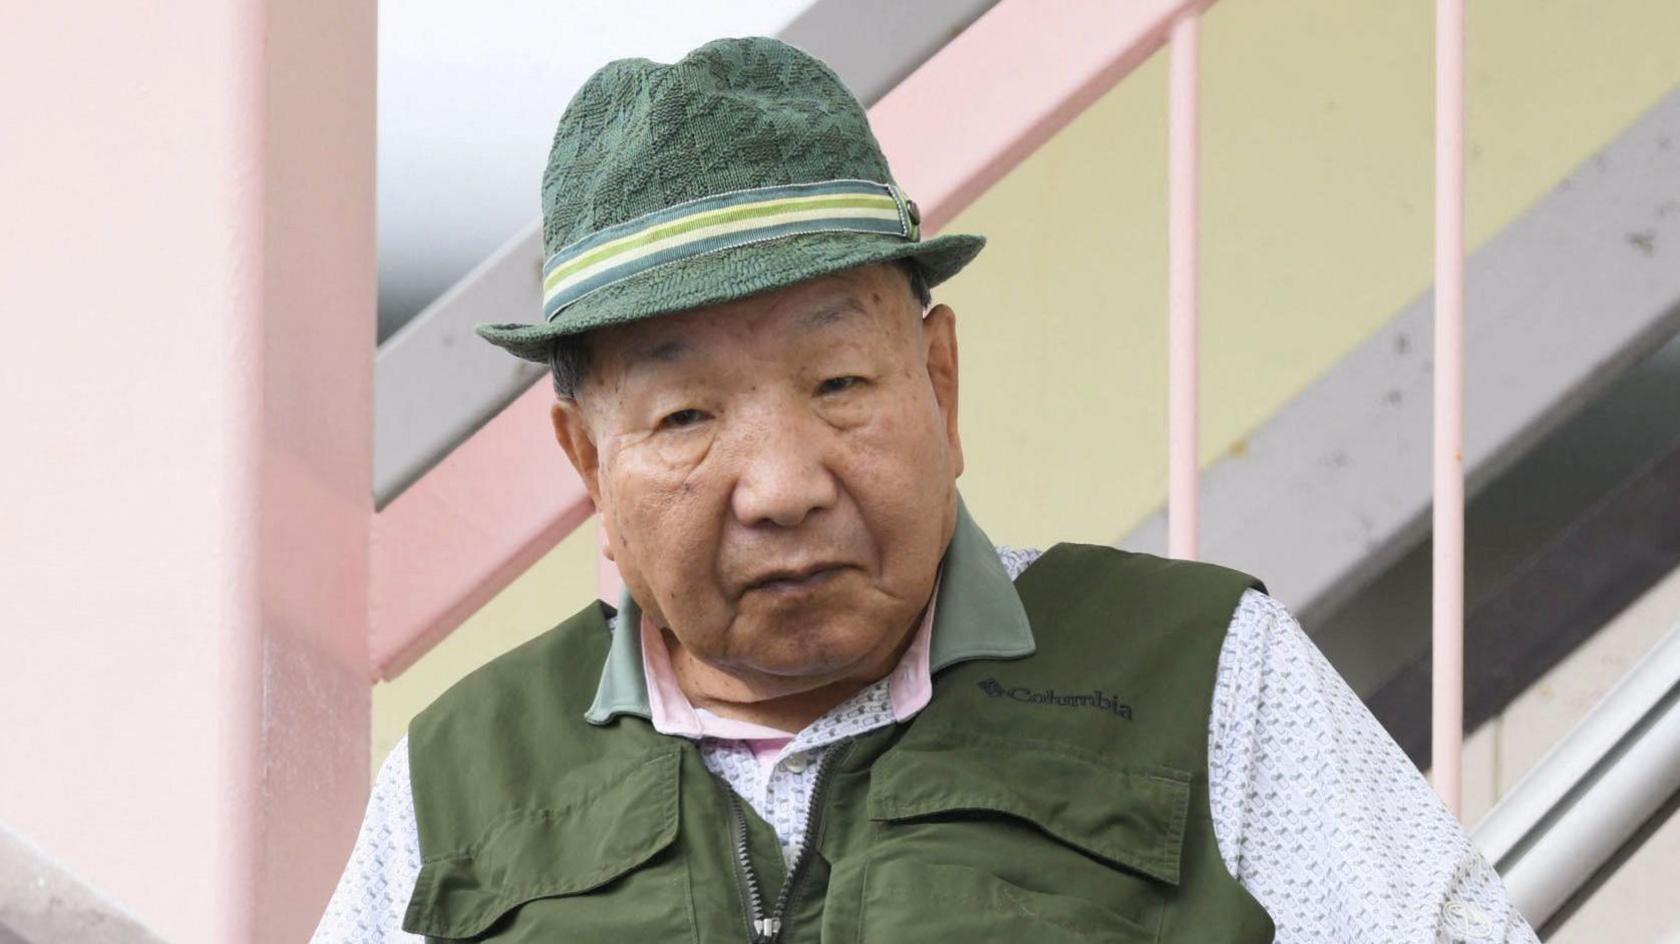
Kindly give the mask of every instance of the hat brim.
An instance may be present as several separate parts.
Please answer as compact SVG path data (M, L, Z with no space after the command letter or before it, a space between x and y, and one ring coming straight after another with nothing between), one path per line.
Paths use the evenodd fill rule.
M547 364L554 339L597 328L734 300L858 266L904 258L915 260L930 287L955 275L983 249L985 238L977 235L948 234L917 242L872 234L843 232L791 236L704 254L654 268L584 296L562 310L551 323L488 323L475 326L477 335L524 360Z

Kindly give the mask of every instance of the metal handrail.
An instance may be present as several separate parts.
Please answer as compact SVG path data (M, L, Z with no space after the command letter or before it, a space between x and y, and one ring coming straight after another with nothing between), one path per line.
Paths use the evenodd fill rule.
M1478 845L1502 876L1515 907L1543 934L1567 917L1575 904L1592 893L1643 840L1653 824L1673 811L1673 800L1680 795L1680 627L1680 622L1486 815L1473 832Z

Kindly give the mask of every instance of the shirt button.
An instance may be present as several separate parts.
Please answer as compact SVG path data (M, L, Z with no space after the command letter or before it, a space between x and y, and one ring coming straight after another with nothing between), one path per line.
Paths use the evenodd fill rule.
M810 762L808 752L799 752L787 756L782 762L782 766L791 773L800 774L806 770Z

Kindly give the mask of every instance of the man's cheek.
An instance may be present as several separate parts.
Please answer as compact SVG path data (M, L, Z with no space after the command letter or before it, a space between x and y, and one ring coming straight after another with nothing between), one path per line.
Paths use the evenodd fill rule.
M945 453L923 437L906 439L901 430L884 423L851 440L844 459L844 477L866 505L873 509L906 507L914 509L921 502L929 481L927 470L943 462Z
M918 396L911 392L904 392L872 416L869 423L860 425L855 431L855 438L868 443L872 452L879 456L913 456L927 453L945 440L943 417L928 398Z

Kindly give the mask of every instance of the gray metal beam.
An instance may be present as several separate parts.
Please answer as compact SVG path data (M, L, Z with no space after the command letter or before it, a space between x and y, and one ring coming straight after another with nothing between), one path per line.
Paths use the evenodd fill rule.
M994 0L917 0L911 4L901 0L819 0L792 21L777 37L817 56L832 67L859 99L866 104L873 104L998 1Z
M1511 466L1478 491L1466 508L1466 555L1465 566L1468 658L1466 662L1467 690L1491 681L1494 668L1483 663L1506 664L1505 653L1482 654L1475 647L1477 609L1502 595L1507 596L1543 559L1556 559L1581 601L1575 604L1577 615L1598 610L1586 597L1605 588L1596 580L1576 580L1567 558L1636 555L1630 533L1590 525L1613 516L1606 497L1625 492L1640 469L1653 469L1680 436L1680 354L1680 335L1624 371ZM1308 612L1302 616L1316 642L1356 691L1372 699L1373 708L1405 745L1407 718L1413 707L1380 696L1382 689L1426 660L1429 652L1433 569L1430 542L1425 538L1333 610ZM1606 535L1603 543L1559 554L1558 543L1585 529ZM1598 626L1557 626L1559 634L1576 638ZM1541 655L1544 645L1534 645L1529 655ZM1517 676L1525 673L1523 665L1512 665Z
M1670 440L1666 453L1630 469L1621 485L1609 491L1506 577L1502 585L1471 607L1465 625L1464 730L1472 731L1499 713L1516 697L1631 603L1680 566L1680 434ZM1417 706L1429 704L1433 672L1426 637L1424 646L1367 700L1372 711L1413 760L1422 767L1430 754L1430 718Z
M376 505L383 507L544 374L540 366L509 356L475 336L473 326L480 322L535 320L530 313L540 312L541 241L539 224L533 223L379 346L375 366L374 474Z
M0 944L162 944L162 939L141 925L132 915L91 889L27 841L0 825Z
M1680 330L1680 96L1672 92L1470 258L1468 272L1466 466L1472 495L1616 375ZM1324 613L1344 601L1426 535L1430 502L1432 298L1427 294L1410 305L1247 438L1241 453L1223 458L1204 473L1201 492L1203 557L1262 575L1273 592L1300 614ZM1118 542L1127 548L1161 553L1165 546L1165 512L1153 516Z
M472 329L477 322L532 321L540 310L541 243L539 225L535 221L379 346L376 363L374 469L376 503L382 507L542 376L542 368L510 357L478 339ZM873 102L997 1L985 0L820 0L788 25L781 37L829 62L865 103Z

